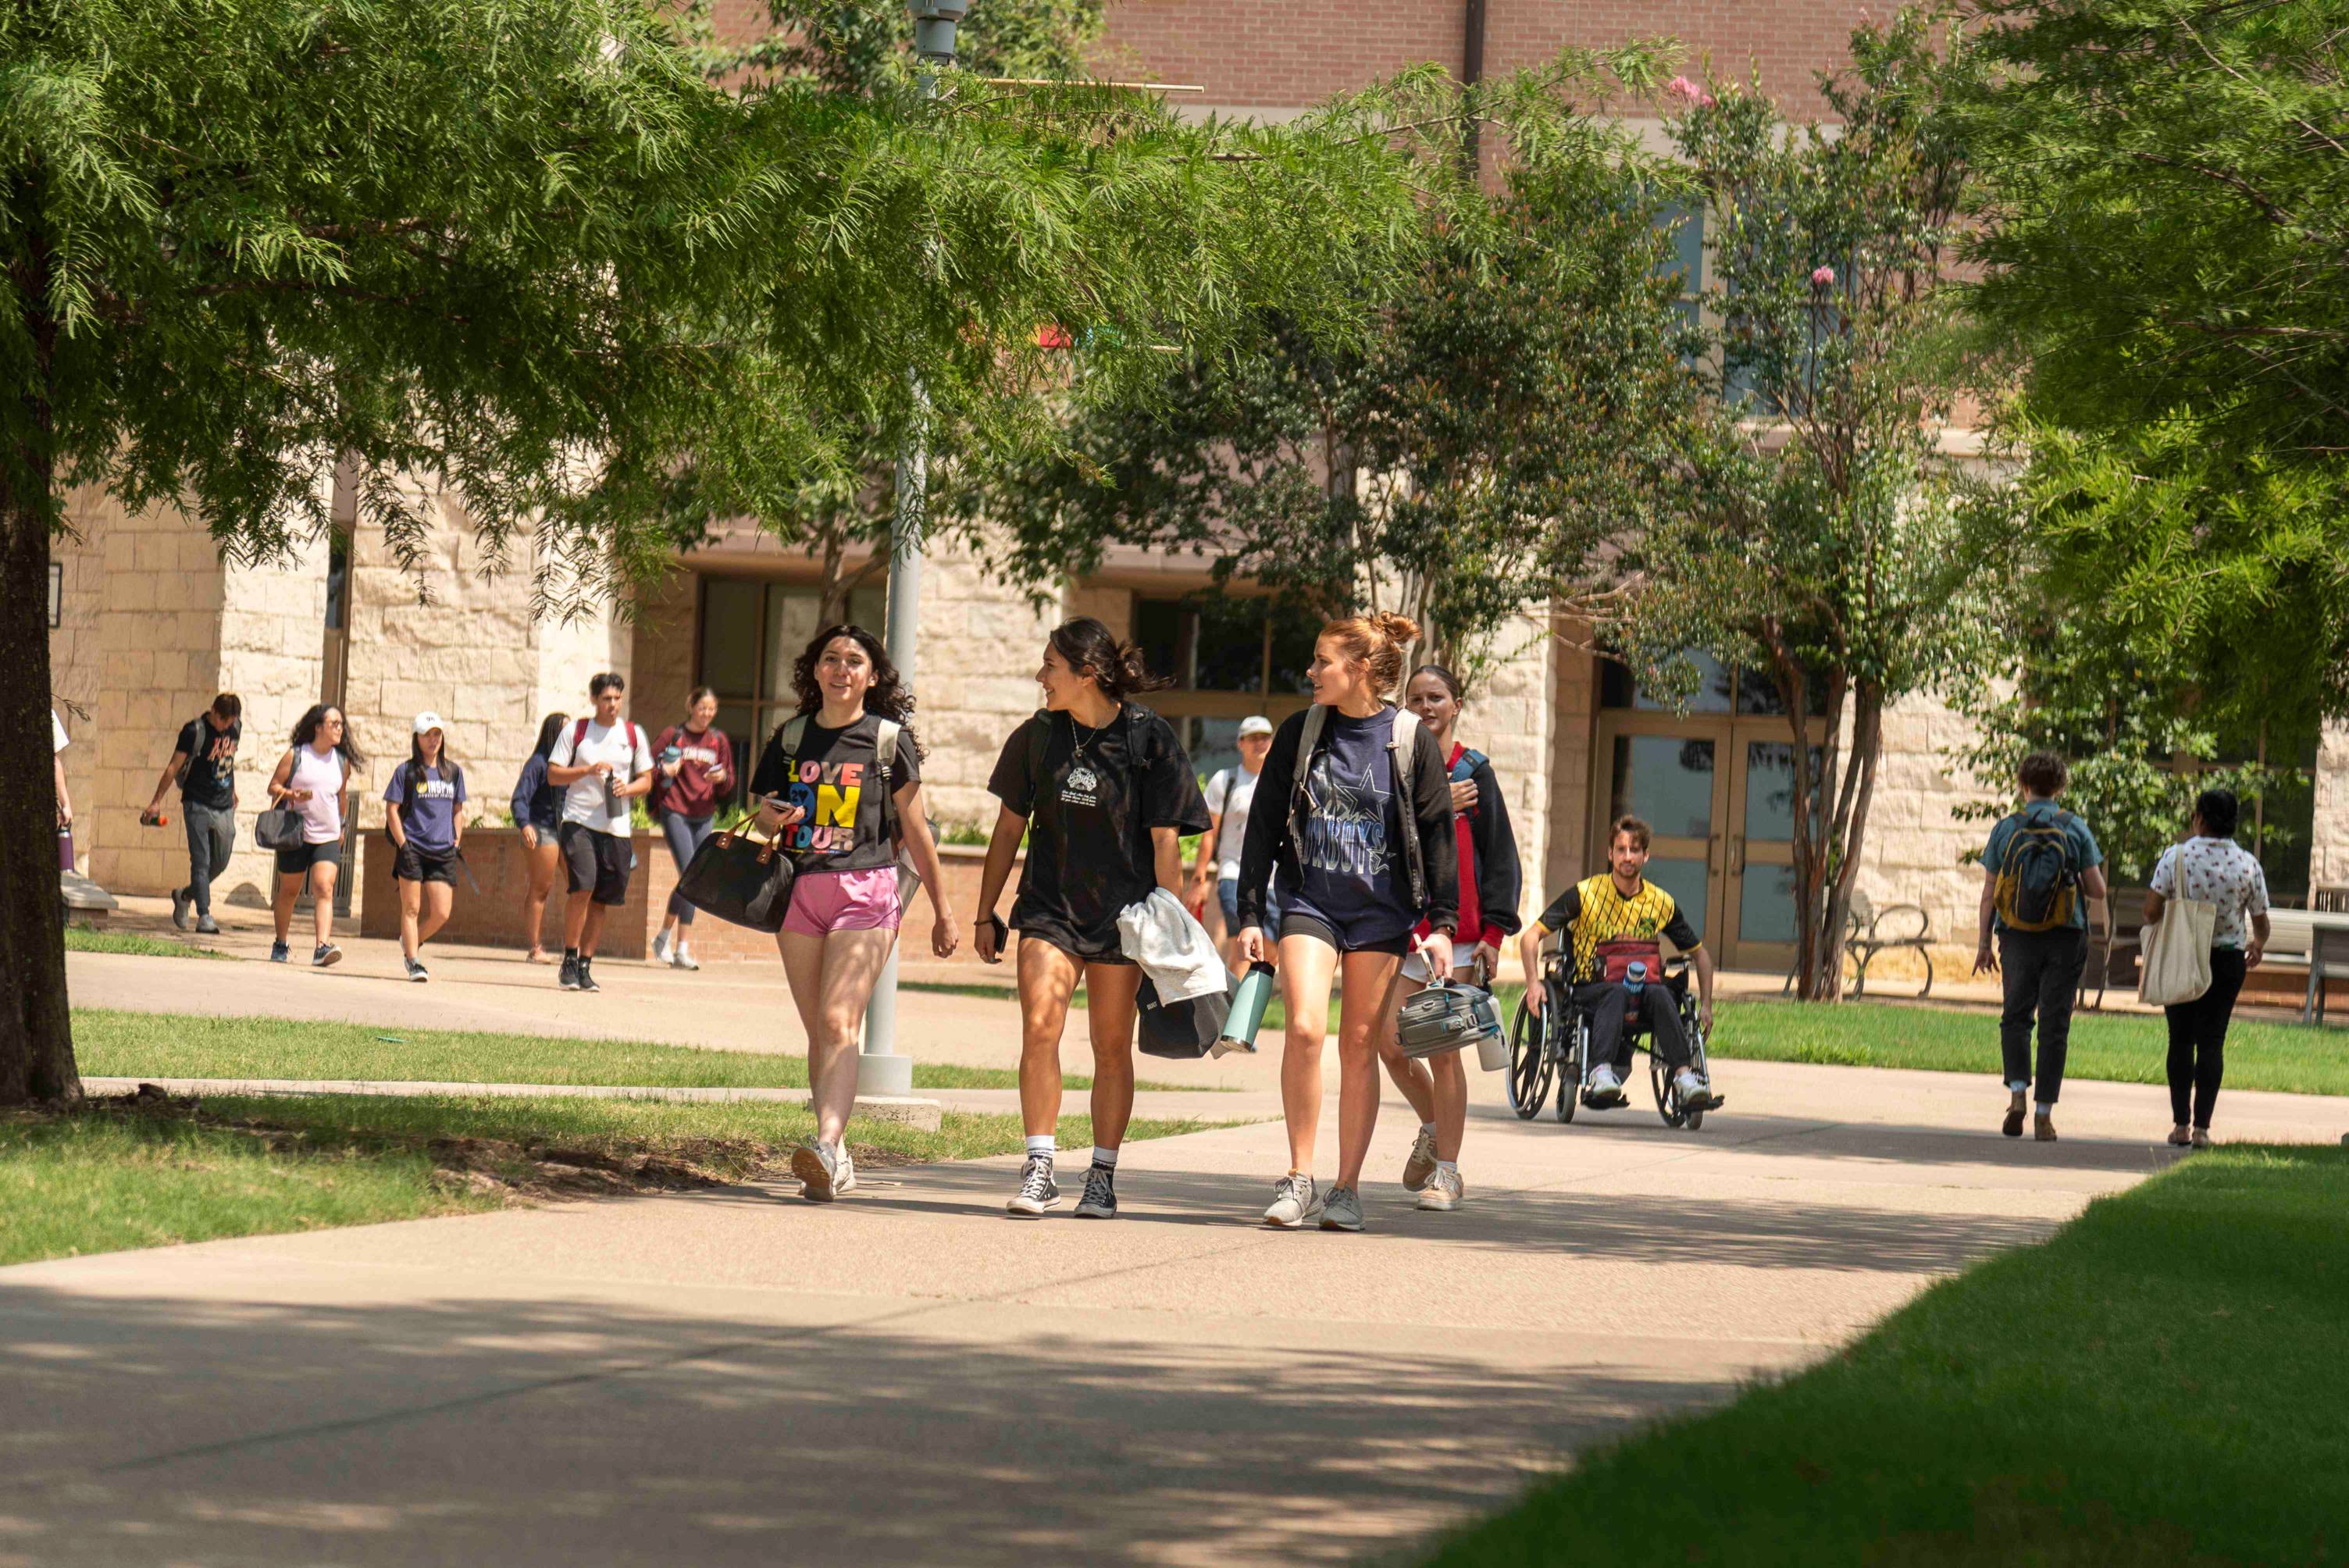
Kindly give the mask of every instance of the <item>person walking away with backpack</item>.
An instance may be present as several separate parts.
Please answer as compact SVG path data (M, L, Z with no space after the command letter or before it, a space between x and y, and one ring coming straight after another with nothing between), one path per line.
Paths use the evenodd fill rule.
M805 1199L824 1202L854 1189L857 1180L843 1132L857 1097L860 1037L871 995L899 934L905 894L899 861L905 855L928 888L933 913L932 953L950 958L958 944L958 928L945 895L940 861L924 812L920 777L922 749L910 724L915 700L879 639L858 625L836 624L819 631L794 663L792 677L800 709L771 737L751 778L757 830L782 842L796 872L777 945L807 1038L815 1139L794 1149L791 1161Z
M1208 892L1214 891L1222 914L1224 929L1221 950L1226 967L1238 972L1237 940L1239 924L1237 901L1240 850L1263 763L1271 745L1274 727L1267 717L1251 716L1240 720L1236 739L1240 760L1237 767L1220 769L1208 780L1204 796L1211 825L1199 842L1191 891L1185 901L1195 912L1203 910ZM1278 887L1268 891L1268 922L1278 924Z
M523 905L523 921L528 942L527 963L537 964L546 960L542 941L544 906L561 861L558 837L564 791L547 782L548 758L570 722L569 716L559 712L545 717L532 755L525 760L510 800L510 812L523 846L527 876Z
M2107 891L2100 851L2086 823L2056 802L2069 779L2066 763L2050 751L2025 756L2017 771L2024 806L1993 826L1982 854L1984 872L1974 973L2002 972L2004 979L2001 1028L2003 1080L2011 1099L2001 1130L2008 1137L2021 1136L2027 1096L2033 1088L2032 1038L2035 1016L2038 1039L2034 1135L2040 1142L2057 1140L2052 1114L2061 1091L2071 1018L2085 959L2088 901L2106 902Z
M141 817L150 822L158 820L167 789L178 784L190 865L190 882L171 893L173 925L183 931L192 927L202 934L216 934L220 929L211 914L211 885L227 868L235 838L234 761L241 738L241 698L233 692L217 693L208 710L181 725L170 759Z
M734 764L730 738L713 727L719 705L715 691L704 685L690 693L687 721L665 728L653 743L656 758L651 808L681 880L701 843L711 834L721 794L731 792ZM685 940L698 911L675 891L671 892L662 927L652 944L653 958L681 969L698 970Z
M975 944L983 962L999 963L1009 938L993 913L1026 833L1027 858L1009 924L1020 932L1016 970L1023 1021L1019 1083L1027 1155L1009 1214L1038 1218L1061 1201L1055 1169L1062 1079L1059 1047L1071 996L1081 980L1088 993L1088 1023L1094 1065L1091 1106L1095 1142L1076 1217L1109 1220L1116 1215L1115 1169L1134 1099L1133 1055L1141 969L1124 954L1118 915L1162 888L1180 898L1185 883L1180 839L1207 829L1210 819L1189 758L1171 723L1132 697L1171 683L1150 676L1137 647L1119 641L1098 619L1079 616L1050 633L1037 677L1046 705L1007 738L988 786L1000 804L982 875Z
M2223 1075L2223 1047L2232 1009L2250 969L2258 967L2271 933L2265 874L2257 859L2232 838L2240 815L2238 799L2231 791L2217 788L2199 792L2185 841L2163 851L2150 882L2143 915L2147 927L2157 926L2170 901L2189 898L2214 905L2209 988L2198 999L2164 1007L2168 1035L2167 1074L2173 1114L2169 1145L2208 1148L2212 1114Z
M273 804L293 811L300 818L303 841L298 848L275 851L274 934L271 962L285 963L290 957L289 933L295 903L306 884L314 903L314 967L325 968L339 962L342 955L331 936L343 829L348 817L350 778L365 762L339 707L322 704L309 707L292 731L290 748L274 770L266 789Z
M1459 908L1455 965L1446 979L1488 988L1498 967L1502 942L1520 928L1521 867L1502 790L1487 757L1455 741L1454 732L1465 706L1457 677L1444 665L1420 665L1405 686L1404 700L1445 762L1454 815ZM1457 1208L1465 1193L1457 1166L1466 1122L1468 1086L1464 1050L1448 1051L1423 1061L1404 1054L1398 1037L1388 1035L1379 1043L1388 1074L1419 1117L1420 1128L1401 1179L1423 1211L1448 1212ZM1406 1002L1437 977L1416 952L1404 958L1400 1002ZM1423 920L1415 933L1423 942L1432 930Z
M1360 1231L1365 1224L1357 1184L1378 1115L1381 1045L1394 1035L1400 966L1423 921L1429 934L1418 944L1432 974L1453 974L1460 868L1451 788L1442 751L1416 717L1388 700L1401 685L1405 647L1419 636L1416 624L1396 614L1336 620L1322 627L1309 672L1313 703L1281 724L1268 757L1244 845L1238 891L1241 957L1254 963L1278 941L1287 1026L1281 1083L1291 1162L1263 1217L1273 1227L1295 1229L1317 1219L1323 1229ZM1340 984L1340 1153L1336 1184L1323 1199L1312 1173L1322 1094L1321 1057L1332 979ZM1278 933L1268 937L1267 887L1277 867L1288 901Z
M426 710L413 718L411 758L398 769L385 790L387 831L395 847L394 876L400 909L400 940L407 977L417 984L429 980L420 959L420 947L443 926L452 912L455 872L462 841L462 809L468 799L463 770L446 753L446 725L438 714Z
M560 736L548 759L547 782L565 790L557 838L566 872L565 950L558 981L562 989L592 993L600 989L592 974L592 964L608 908L624 903L635 862L629 802L649 792L654 758L640 727L621 716L626 681L616 672L603 672L590 678L594 716L578 719Z

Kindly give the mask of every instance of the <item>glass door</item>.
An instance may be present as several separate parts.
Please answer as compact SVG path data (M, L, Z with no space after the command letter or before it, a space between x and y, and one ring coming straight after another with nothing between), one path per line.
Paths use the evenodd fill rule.
M1647 879L1666 890L1707 939L1721 927L1724 892L1722 822L1730 815L1733 722L1728 719L1680 719L1662 714L1610 711L1602 717L1599 741L1602 810L1593 812L1587 876L1605 870L1609 825L1623 814L1636 815L1650 824L1653 833Z
M1795 962L1797 934L1792 870L1795 780L1793 745L1785 718L1737 720L1733 726L1724 867L1724 916L1718 958L1726 967L1783 973ZM1815 722L1811 765L1815 770L1824 764L1824 726Z

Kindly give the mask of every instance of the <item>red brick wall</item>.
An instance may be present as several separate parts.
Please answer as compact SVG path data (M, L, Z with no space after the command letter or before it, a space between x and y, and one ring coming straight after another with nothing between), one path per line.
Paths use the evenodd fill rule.
M1206 88L1205 105L1255 108L1301 107L1420 62L1433 61L1457 72L1463 60L1465 6L1452 0L1112 0L1100 60L1102 68ZM1758 65L1765 88L1799 116L1825 113L1813 87L1813 72L1843 63L1849 32L1869 8L1864 0L1487 0L1485 70L1496 74L1544 60L1566 46L1607 46L1645 37L1676 38L1692 64L1710 57L1716 69L1741 78Z

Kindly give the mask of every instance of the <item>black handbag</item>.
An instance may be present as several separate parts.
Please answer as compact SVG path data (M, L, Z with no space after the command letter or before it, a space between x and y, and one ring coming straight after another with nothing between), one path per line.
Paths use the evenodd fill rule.
M695 907L736 924L769 933L778 932L784 923L795 874L793 863L776 840L759 840L745 831L719 830L705 841L696 851L678 884L678 894Z
M303 820L295 811L282 808L272 808L260 812L255 820L254 839L258 848L273 851L293 851L304 848Z
M1207 1057L1223 1033L1230 1013L1230 992L1222 990L1172 1004L1160 1003L1154 983L1146 976L1142 980L1137 996L1140 1027L1140 1049L1146 1055L1171 1059L1196 1059Z

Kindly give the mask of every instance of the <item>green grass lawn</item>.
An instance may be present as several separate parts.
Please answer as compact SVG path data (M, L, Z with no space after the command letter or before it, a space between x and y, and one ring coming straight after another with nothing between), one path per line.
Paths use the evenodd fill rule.
M1846 1351L1792 1380L1756 1387L1717 1413L1661 1424L1599 1453L1509 1512L1450 1538L1431 1559L1440 1564L2073 1564L2319 1563L2349 1561L2349 1148L2237 1146L2199 1155L2130 1191L2100 1199L2045 1243L1994 1258L1932 1288Z
M1772 1001L1727 1003L1719 1007L1710 1053L1720 1057L1996 1074L2000 1063L1997 1017L1990 1012L1862 1002L1826 1006ZM2349 1035L2339 1030L2239 1017L2230 1026L2226 1045L2226 1087L2315 1094L2349 1094ZM2155 1085L2166 1083L2167 1024L2159 1016L2085 1014L2074 1017L2067 1062L2070 1078Z
M813 1117L795 1108L752 1104L323 1096L205 1098L202 1101L127 1107L119 1099L61 1114L28 1112L0 1116L0 1265L61 1256L492 1209L544 1185L549 1161L566 1170L580 1159L622 1171L648 1158L668 1168L660 1181L612 1178L558 1190L593 1191L674 1183L679 1173L719 1181L781 1175L792 1143L813 1133ZM861 1163L873 1166L979 1157L1019 1150L1023 1133L1017 1117L948 1114L937 1133L884 1123L853 1122L849 1140ZM1127 1136L1135 1140L1195 1131L1217 1123L1136 1119ZM1081 1149L1092 1141L1089 1117L1063 1116L1057 1133L1064 1147Z
M81 1072L95 1077L445 1081L641 1087L805 1088L806 1062L802 1057L674 1047L650 1043L548 1038L513 1034L386 1027L340 1023L77 1009L74 1016L75 1048ZM1016 1088L1017 1070L916 1063L916 1088ZM1071 1074L1063 1080L1070 1088L1091 1088L1090 1077ZM1006 1050L1016 1057L1017 1037L1008 1039ZM1147 1082L1146 1089L1183 1087Z
M67 923L64 932L64 947L68 951L121 954L141 956L175 957L225 960L228 954L182 940L134 932L94 929Z

